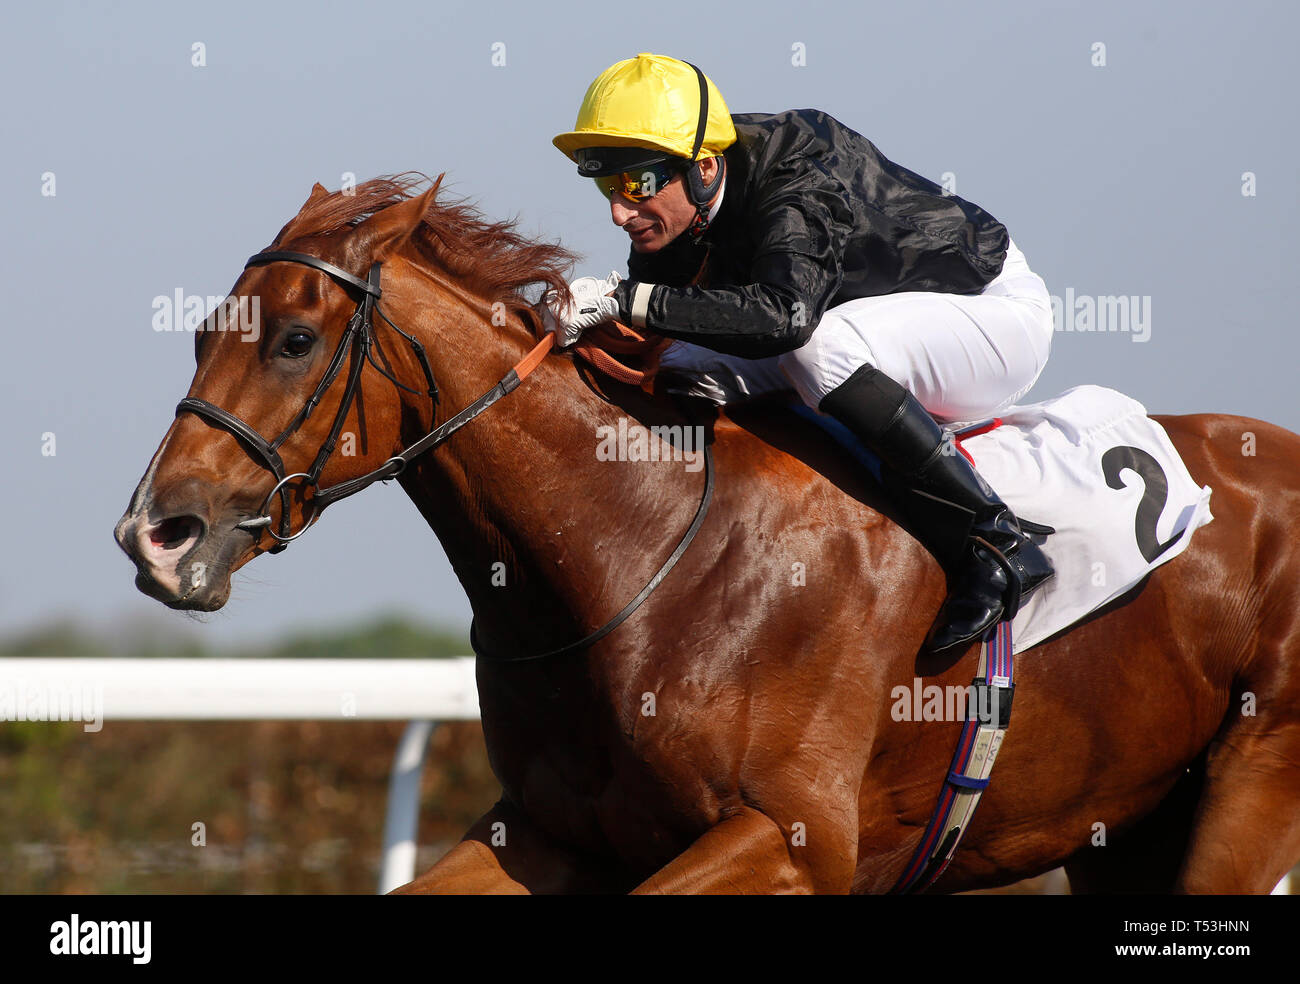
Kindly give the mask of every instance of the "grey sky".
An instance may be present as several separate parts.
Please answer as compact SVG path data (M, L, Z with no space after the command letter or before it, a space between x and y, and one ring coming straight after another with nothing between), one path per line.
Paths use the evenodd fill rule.
M1297 179L1295 4L1250 0L1217 6L1121 2L725 3L581 4L560 0L546 4L264 3L117 5L28 4L7 11L0 187L8 220L3 252L7 333L0 438L7 559L0 567L0 634L68 613L106 625L160 614L163 607L134 591L131 568L110 535L193 373L191 334L153 331L151 299L172 293L225 294L248 256L266 244L318 180L333 190L347 171L363 179L409 169L447 173L453 192L474 197L491 217L519 216L524 232L558 238L587 257L578 273L625 272L626 242L597 196L549 141L571 125L585 87L607 65L645 50L693 60L714 79L734 113L820 107L867 136L890 158L936 180L953 173L957 192L1001 218L1053 294L1150 296L1150 341L1124 333L1057 333L1050 364L1029 399L1042 399L1084 381L1109 385L1140 399L1153 412L1234 411L1300 429L1294 374L1300 350L1286 291L1294 286ZM325 522L284 555L261 558L237 576L233 601L201 631L220 644L392 610L467 625L469 608L435 538L397 487L376 487L331 509ZM206 45L206 67L191 66L192 43ZM1256 174L1257 195L1242 196L1243 171ZM57 196L42 196L42 173L55 173ZM56 434L57 455L41 456L43 433ZM1105 43L1105 67L1093 66L1093 43ZM493 43L505 44L505 66L492 65ZM796 42L806 49L806 66L791 64Z

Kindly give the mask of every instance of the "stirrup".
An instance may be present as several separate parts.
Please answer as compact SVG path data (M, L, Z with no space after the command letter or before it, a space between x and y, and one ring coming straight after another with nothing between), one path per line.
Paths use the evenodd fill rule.
M970 643L999 622L1013 619L1029 596L1055 575L1055 570L1037 545L1027 538L1008 551L1004 551L980 534L971 534L966 547L971 552L966 562L988 572L988 559L1001 571L1006 583L1000 598L995 598L992 590L984 597L949 593L937 613L925 640L925 648L932 653L941 653ZM955 597L968 599L987 608L988 616L957 636L953 616L941 617ZM1039 556L1026 565L1020 552L1026 549L1037 551ZM937 637L942 633L950 633L955 636L938 644ZM950 579L950 589L955 588L959 591L963 585ZM996 582L987 586L997 590ZM961 572L954 570L952 575L959 576Z
M1005 573L1007 578L1007 588L1003 596L1001 617L993 619L995 622L1014 618L1019 609L1022 595L1022 581L1019 569L1013 565L1006 555L989 541L979 535L972 535L971 540L974 544L985 547Z
M1018 541L1008 550L1004 551L980 534L972 534L971 539L974 544L987 548L992 558L1005 572L1008 582L1008 588L1003 600L1005 619L1014 618L1025 599L1055 575L1055 568L1040 547L1022 532ZM1049 535L1056 531L1050 527L1044 527L1037 524L1027 524L1037 530L1047 530ZM1026 524L1011 516L1020 529L1024 531Z

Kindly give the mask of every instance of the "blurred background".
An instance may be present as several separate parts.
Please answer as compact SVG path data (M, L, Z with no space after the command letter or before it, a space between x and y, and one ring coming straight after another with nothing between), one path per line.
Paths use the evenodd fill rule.
M221 295L320 181L328 187L411 169L446 175L449 192L584 255L576 274L626 269L626 237L549 138L570 127L587 84L610 63L647 50L692 60L714 79L734 113L819 107L872 139L884 154L996 214L1057 297L1124 295L1141 301L1147 321L1107 332L1057 331L1052 360L1028 401L1086 382L1119 388L1158 413L1212 411L1251 414L1296 430L1293 236L1300 214L1296 131L1280 112L1297 90L1295 5L1251 0L1211 9L1121 0L874 3L682 2L595 8L569 0L530 6L485 2L233 3L31 4L7 12L0 189L9 232L0 242L8 289L0 432L7 561L0 565L0 655L379 656L466 655L469 607L438 545L398 487L377 486L334 507L312 537L237 574L231 604L204 620L171 614L137 592L111 532L193 375L192 336L152 328L155 297ZM400 723L337 722L110 724L94 735L73 724L0 724L0 891L373 891L386 782ZM451 724L436 732L423 790L422 865L450 844L497 796L476 724ZM206 852L190 851L188 829L199 818L212 833Z
M378 883L389 780L404 722L336 718L319 721L104 721L102 730L87 732L81 722L14 721L0 724L0 893L374 893ZM441 723L433 732L420 785L417 871L430 867L500 795L476 720ZM468 651L464 638L389 616L328 634L290 634L271 644L242 650L250 658L437 659ZM64 624L13 636L0 646L0 658L65 657L205 658L226 653L209 649L195 633L127 625L112 635L92 634ZM195 823L203 824L203 844L192 842Z

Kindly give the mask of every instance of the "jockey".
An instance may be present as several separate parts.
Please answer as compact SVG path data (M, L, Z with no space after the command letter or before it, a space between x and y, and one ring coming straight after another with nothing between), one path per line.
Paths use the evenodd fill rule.
M1055 573L1009 509L956 449L938 422L988 419L1027 392L1047 361L1053 327L1049 295L999 221L977 206L887 159L866 139L818 110L730 115L720 93L697 67L674 58L644 53L610 67L589 86L573 129L552 141L608 199L612 219L631 239L627 279L582 277L570 284L570 298L549 298L549 324L561 346L573 344L589 327L611 319L678 340L661 359L664 368L729 367L739 379L778 379L813 408L838 420L881 460L886 487L897 492L904 516L947 573L949 593L925 641L932 653L967 643L1016 611L1021 601Z

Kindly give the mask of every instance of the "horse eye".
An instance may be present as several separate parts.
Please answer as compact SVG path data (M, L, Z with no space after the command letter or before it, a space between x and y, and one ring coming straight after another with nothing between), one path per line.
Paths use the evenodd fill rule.
M303 331L293 331L286 337L281 351L285 356L296 358L306 355L313 345L314 339L310 333Z

